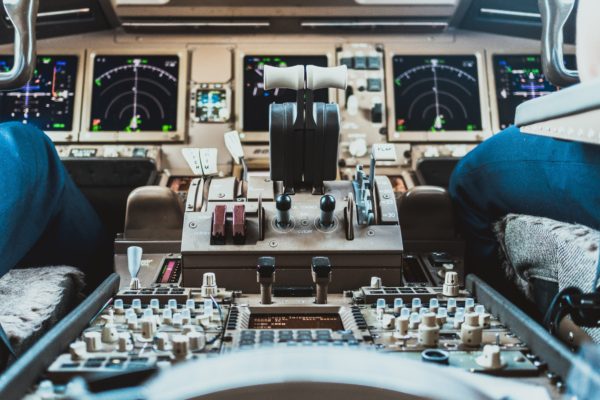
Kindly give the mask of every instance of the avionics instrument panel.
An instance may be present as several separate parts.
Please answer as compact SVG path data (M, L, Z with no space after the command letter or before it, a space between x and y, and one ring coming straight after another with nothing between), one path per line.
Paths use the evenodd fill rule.
M255 133L268 131L268 107L271 102L295 101L295 93L285 89L264 91L262 74L264 65L284 66L309 65L325 66L334 64L333 58L325 54L250 54L241 56L242 76L235 76L233 82L205 83L189 86L187 51L112 51L97 50L76 54L43 54L38 56L34 77L24 88L10 92L0 92L0 117L2 121L19 121L37 126L50 134L55 141L110 142L185 142L189 123L228 123L249 138ZM372 57L358 55L338 60L357 74L357 84L342 94L346 99L343 106L351 116L352 95L371 92L388 113L383 129L388 141L399 142L424 141L469 141L480 140L512 123L516 106L522 102L557 90L545 78L541 70L539 54L490 54L487 59L479 54L386 54L382 52L383 63ZM318 90L315 94L315 101L334 101L329 90ZM369 71L381 68L386 81L370 78ZM0 68L10 69L12 57L0 55ZM241 96L237 111L233 106L232 96ZM567 64L574 64L574 56L567 56ZM490 88L488 100L487 80L494 82ZM386 88L390 94L386 97L383 93ZM373 111L372 122L377 118ZM491 104L491 114L486 105Z

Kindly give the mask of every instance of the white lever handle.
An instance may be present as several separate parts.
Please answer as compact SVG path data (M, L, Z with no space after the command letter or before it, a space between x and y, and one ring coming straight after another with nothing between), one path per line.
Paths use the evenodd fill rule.
M304 66L300 65L289 67L276 67L265 65L264 68L264 90L269 90L279 88L291 89L296 90L304 89Z
M226 147L230 153L234 160L236 164L240 164L240 160L244 157L244 153L243 149L239 135L237 131L230 131L224 134L224 138Z
M334 67L320 67L312 65L306 66L307 82L307 89L315 90L317 89L328 88L345 89L347 85L347 68L345 65Z
M137 278L140 269L142 256L143 251L141 247L135 246L131 246L127 248L128 264L128 268L130 275L132 279Z

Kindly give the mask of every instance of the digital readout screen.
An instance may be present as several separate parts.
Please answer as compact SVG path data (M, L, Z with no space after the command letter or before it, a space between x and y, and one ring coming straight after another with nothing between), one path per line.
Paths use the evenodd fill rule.
M344 329L340 315L336 313L326 313L322 314L251 314L248 329L330 329L335 331Z

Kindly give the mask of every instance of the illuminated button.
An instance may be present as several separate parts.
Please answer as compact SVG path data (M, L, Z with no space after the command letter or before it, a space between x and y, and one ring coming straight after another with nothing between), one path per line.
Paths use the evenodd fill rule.
M367 91L372 92L378 92L382 90L382 83L381 79L377 78L370 78L368 79L367 80Z
M421 306L421 299L419 298L413 298L412 301L411 309L413 312L417 312L420 310Z
M124 307L123 300L121 299L117 299L114 301L114 305L113 307L114 309L116 314L124 314Z
M394 314L400 314L401 311L404 305L403 300L402 298L396 298L395 300L394 298L394 303L393 308Z
M367 68L371 70L377 70L381 69L381 57L377 56L371 56L367 57Z
M353 67L353 59L349 57L345 57L340 59L340 65L345 65L348 69L352 69Z
M454 313L456 312L457 304L456 299L452 298L449 298L447 302L447 309L449 313Z
M362 56L357 56L355 57L354 58L354 69L361 70L363 70L367 68L367 62L366 57Z
M473 298L467 298L465 301L465 311L466 313L470 313L474 311L475 309L475 302Z
M188 299L186 302L186 308L189 310L194 310L196 306L195 305L195 301L192 299Z
M429 308L431 311L432 312L437 313L437 311L439 307L439 300L434 298L430 300L429 304Z

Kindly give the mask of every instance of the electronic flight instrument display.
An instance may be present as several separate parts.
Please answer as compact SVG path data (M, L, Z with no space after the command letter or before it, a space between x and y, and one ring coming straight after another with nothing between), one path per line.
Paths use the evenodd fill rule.
M403 56L398 55L393 57L394 94L395 102L395 128L396 132L413 131L429 131L433 132L456 131L478 131L482 129L482 124L477 67L477 57L471 55L435 56Z
M506 128L514 123L515 111L518 105L528 100L549 94L557 90L557 87L551 84L546 78L542 70L540 56L538 55L493 55L493 61L496 91L496 97L498 105L498 111L499 125L502 130ZM565 60L566 66L571 69L575 68L575 55L566 55Z
M303 56L295 55L293 56L245 56L243 62L244 73L243 78L244 89L243 94L243 130L250 132L261 132L268 131L269 117L269 105L274 102L280 103L296 101L296 92L288 89L277 89L265 91L263 83L263 73L264 65L269 65L279 67L288 67L298 65L314 65L323 67L327 67L328 61L326 56ZM314 98L316 102L328 102L328 89L319 89L314 92Z
M89 128L92 132L154 132L158 131L169 132L177 130L177 112L179 69L179 59L178 55L168 56L152 55L148 56L96 55L94 59L92 101Z
M73 127L73 118L78 56L38 56L35 70L32 79L21 89L10 91L0 92L0 121L17 121L27 124L32 124L45 131L71 131ZM11 69L13 62L13 56L0 56L0 70L7 71Z

